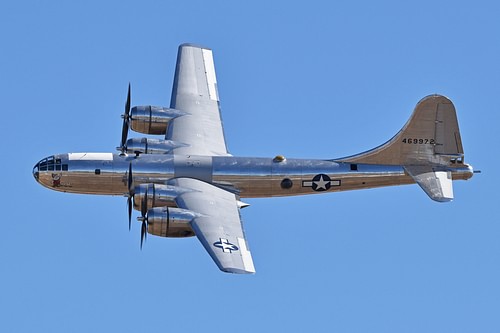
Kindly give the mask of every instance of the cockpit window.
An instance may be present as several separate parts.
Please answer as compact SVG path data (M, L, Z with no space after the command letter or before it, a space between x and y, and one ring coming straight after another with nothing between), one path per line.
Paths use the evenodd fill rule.
M53 155L39 162L38 167L39 167L39 171L67 171L68 169L68 165L66 164L62 164L61 159L55 159Z

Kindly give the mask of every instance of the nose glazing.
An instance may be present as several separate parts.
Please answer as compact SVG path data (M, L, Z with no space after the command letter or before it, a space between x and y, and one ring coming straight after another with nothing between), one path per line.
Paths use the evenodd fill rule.
M38 181L39 177L39 163L37 163L34 167L32 173L33 171L33 175L36 181Z

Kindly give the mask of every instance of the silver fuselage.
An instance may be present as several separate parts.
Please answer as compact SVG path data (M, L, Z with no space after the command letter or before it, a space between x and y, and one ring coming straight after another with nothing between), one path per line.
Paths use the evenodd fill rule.
M114 195L126 195L130 192L127 187L128 172L131 164L133 171L133 180L135 185L146 183L164 184L171 178L186 177L199 179L236 193L243 198L251 198L302 195L409 184L414 183L413 179L407 174L402 166L340 163L329 160L265 158L253 158L226 156L183 156L168 154L152 154L130 155L106 153L74 153L55 155L42 160L34 166L33 173L36 180L44 186L53 190L71 193ZM472 168L467 163L451 169L453 180L470 178L473 174Z

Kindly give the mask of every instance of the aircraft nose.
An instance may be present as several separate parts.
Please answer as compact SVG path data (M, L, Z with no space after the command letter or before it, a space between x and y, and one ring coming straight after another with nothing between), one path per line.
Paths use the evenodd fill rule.
M41 162L37 163L34 167L32 172L34 177L37 182L39 181L39 167L40 163Z
M61 154L50 156L39 161L33 168L32 172L35 179L41 185L52 189L60 186L60 180L63 173L68 171L68 159L67 155Z
M54 170L53 166L54 156L50 156L41 160L37 163L35 165L32 170L33 176L37 182L43 185L45 185L44 179L44 175L50 170Z

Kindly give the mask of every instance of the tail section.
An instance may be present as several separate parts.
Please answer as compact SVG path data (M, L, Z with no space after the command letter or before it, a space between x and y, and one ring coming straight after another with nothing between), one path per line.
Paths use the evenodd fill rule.
M384 144L369 151L342 159L343 162L371 164L400 165L446 165L463 161L463 149L454 105L448 98L438 95L430 95L419 102L409 120L404 126L394 137Z
M384 144L366 152L336 160L340 162L365 164L402 165L408 173L434 201L451 201L453 198L452 179L469 179L472 175L472 168L464 163L464 153L455 108L452 102L446 97L439 95L431 95L422 99L417 105L409 120L404 126L394 137Z

